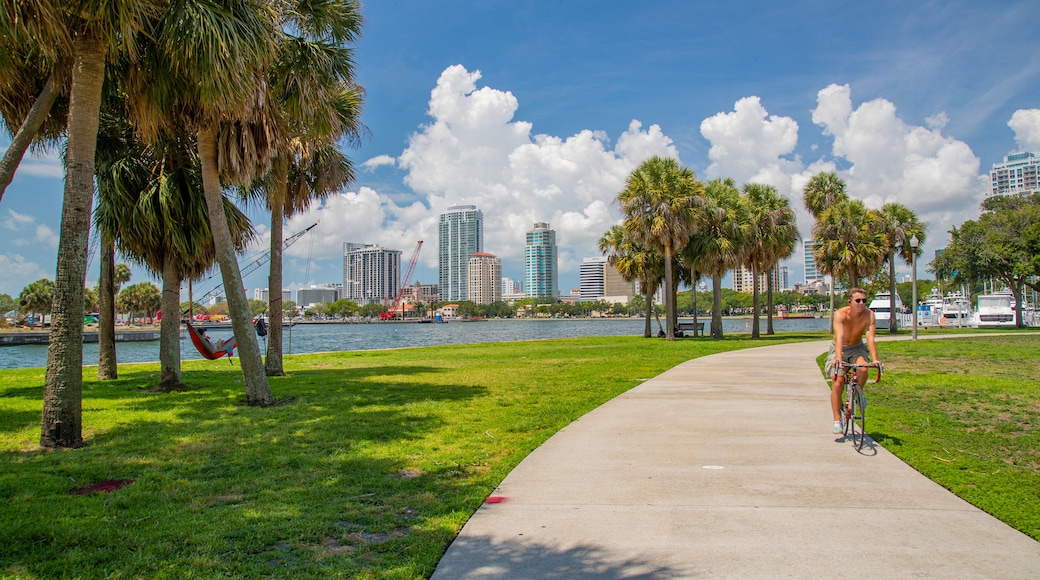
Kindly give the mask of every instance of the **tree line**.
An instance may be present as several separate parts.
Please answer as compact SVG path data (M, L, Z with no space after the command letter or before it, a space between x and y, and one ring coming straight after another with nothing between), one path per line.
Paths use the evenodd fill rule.
M732 179L721 178L702 183L690 169L667 157L652 157L633 170L615 201L622 209L623 222L607 231L600 240L600 248L625 279L638 281L647 308L644 336L651 336L651 296L661 287L665 293L666 338L672 340L677 318L679 284L693 287L702 276L712 280L711 337L722 339L722 279L727 272L743 266L753 274L752 337L759 337L759 312L767 314L767 334L773 334L774 293L772 272L779 262L792 256L801 237L790 202L769 185L748 182L739 188ZM821 172L811 178L804 188L803 203L813 217L814 258L819 270L853 287L888 263L890 287L895 291L895 259L911 260L912 238L924 242L925 228L913 211L900 204L890 203L878 210L867 209L862 201L849 198L844 181L833 172ZM766 308L760 307L758 282L764 275L766 282ZM694 293L693 316L700 312Z

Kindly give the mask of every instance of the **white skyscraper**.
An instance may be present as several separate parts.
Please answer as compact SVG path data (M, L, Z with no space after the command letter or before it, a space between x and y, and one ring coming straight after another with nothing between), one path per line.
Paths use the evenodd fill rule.
M525 251L525 288L528 297L558 297L559 292L558 283L557 249L555 231L550 228L548 223L542 222L536 222L532 231L527 232Z
M368 245L349 243L344 243L344 282L341 296L360 305L393 301L400 287L400 265L401 251L382 248L376 245Z
M475 253L483 251L483 213L472 205L451 206L440 216L438 230L439 289L441 300L449 301L468 300L468 266L470 257Z

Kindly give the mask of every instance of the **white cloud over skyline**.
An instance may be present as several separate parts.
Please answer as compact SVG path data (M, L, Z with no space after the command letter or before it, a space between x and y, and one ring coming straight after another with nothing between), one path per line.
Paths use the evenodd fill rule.
M577 284L577 268L584 257L598 255L597 239L621 217L613 201L632 168L652 154L679 158L678 147L660 126L635 119L615 138L600 128L583 128L568 136L537 133L533 123L516 117L521 103L512 92L480 85L481 72L456 65L444 68L429 95L428 123L418 126L401 151L382 153L363 162L359 186L334 196L286 225L287 236L320 220L320 226L286 252L286 279L302 280L305 271L312 282L332 282L340 277L342 242L374 243L400 250L406 260L419 239L423 239L423 282L436 282L437 219L451 205L474 204L485 215L485 250L503 258L505 276L522 278L525 233L537 222L548 221L556 232L560 248L561 292ZM895 104L881 97L855 104L851 85L832 84L818 90L816 104L807 103L813 123L802 126L792 117L770 112L763 99L752 94L735 100L732 110L718 112L699 121L700 134L708 142L706 178L732 177L740 184L753 181L775 185L798 213L802 235L808 237L810 224L801 203L801 189L817 171L838 171L848 182L850 194L875 208L894 200L913 208L929 226L928 253L945 245L949 228L975 216L989 183L969 145L942 133L951 120L944 111L925 118L923 127L903 120ZM36 245L56 250L58 233L31 215L8 210L0 220L9 248ZM1017 110L1008 122L1020 150L1040 151L1040 109ZM19 288L37 278L53 274L26 255L0 254L5 279ZM268 247L266 217L254 220L262 239L257 248ZM55 157L47 156L39 164L51 167L48 175L54 178ZM313 260L325 260L324 270L310 271ZM792 259L793 270L800 271L800 249Z
M313 243L300 244L287 253L293 258L338 258L343 241L374 243L401 250L406 257L418 239L426 240L421 262L427 267L426 282L436 282L436 228L439 214L454 204L474 204L485 213L485 250L503 258L505 276L521 278L525 234L536 221L547 221L557 232L561 273L571 277L561 281L562 292L576 282L578 265L584 257L598 255L597 239L620 218L613 200L631 169L651 155L679 156L672 139L656 125L645 126L637 119L614 142L601 130L585 129L567 137L534 133L534 124L515 118L520 102L511 92L478 85L482 74L457 64L444 70L429 96L430 123L420 126L399 156L379 155L362 164L373 169L395 165L418 200L401 208L384 192L369 186L334 197L308 215L295 217L287 232L304 228L320 216L322 226ZM709 116L700 123L701 134L710 144L705 178L732 177L739 183L768 182L789 198L798 215L802 237L809 237L811 224L801 204L802 187L818 171L837 171L847 181L849 194L876 208L894 200L909 206L929 225L928 252L945 245L948 228L974 216L988 184L969 145L941 133L949 120L944 112L930 116L921 127L903 121L893 103L881 97L855 105L850 85L833 84L819 90L810 128L801 128L793 118L770 113L757 95L738 99L731 110ZM1034 111L1019 111L1009 123L1023 143L1040 134L1040 116ZM811 142L833 140L816 151L821 157L807 162L796 153L800 139ZM801 250L792 257L793 269L800 270Z

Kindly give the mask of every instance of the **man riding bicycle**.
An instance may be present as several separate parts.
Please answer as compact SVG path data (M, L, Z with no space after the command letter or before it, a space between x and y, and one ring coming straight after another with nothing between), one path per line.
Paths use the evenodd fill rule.
M858 288L853 288L848 292L849 304L837 310L834 320L834 341L831 345L826 364L826 373L833 378L832 390L830 398L834 421L832 433L840 435L843 431L840 418L840 409L844 386L842 375L837 369L838 361L849 363L867 364L867 355L875 363L879 361L875 341L875 317L873 312L867 308L867 296L865 290ZM867 381L867 368L859 368L857 372L857 380L861 388Z

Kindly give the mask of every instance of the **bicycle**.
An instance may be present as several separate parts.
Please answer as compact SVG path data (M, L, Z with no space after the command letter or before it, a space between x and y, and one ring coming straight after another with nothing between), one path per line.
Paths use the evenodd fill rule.
M880 382L882 375L882 364L878 362L865 364L847 363L840 360L836 372L843 372L845 401L840 413L843 436L847 436L851 434L854 445L857 451L861 449L865 438L865 417L867 402L865 395L857 379L857 371L861 368L877 368L877 375L875 384Z

